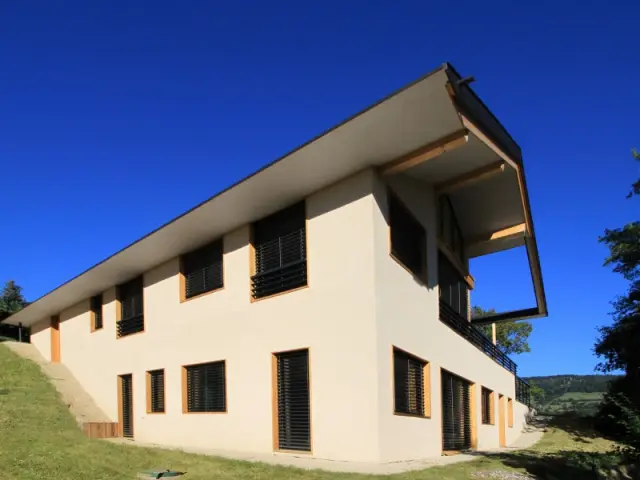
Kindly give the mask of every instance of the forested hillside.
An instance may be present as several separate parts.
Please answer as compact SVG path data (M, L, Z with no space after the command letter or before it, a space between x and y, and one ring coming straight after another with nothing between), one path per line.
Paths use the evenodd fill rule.
M533 386L533 403L540 413L560 413L571 411L586 415L594 414L610 381L617 377L613 375L557 375L555 376L531 377L524 379Z

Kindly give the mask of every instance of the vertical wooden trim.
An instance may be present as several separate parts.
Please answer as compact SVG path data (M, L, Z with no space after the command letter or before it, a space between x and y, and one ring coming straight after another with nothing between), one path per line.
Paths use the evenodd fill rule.
M273 353L271 355L271 366L272 388L271 396L272 400L272 442L273 450L276 451L279 449L279 434L278 411L278 389L277 366L278 359L277 358L277 354Z
M470 385L469 390L470 411L471 423L471 449L478 449L478 422L477 415L478 417L477 406L477 388L475 383Z
M499 419L498 417L499 431L499 447L506 447L506 440L505 417L505 397L502 395L498 395L498 413Z
M431 417L431 365L428 361L423 368L423 389L424 411L424 417Z
M495 322L491 324L492 328L492 341L494 345L497 345L497 326Z
M123 403L122 376L118 375L117 378L117 391L118 413L118 437L124 437L123 430Z
M135 413L134 400L135 396L134 391L134 378L133 374L130 374L131 380L131 424L132 438L136 437L135 436L135 418L134 411Z
M89 300L89 309L90 317L89 315L90 321L90 332L92 333L96 331L95 324L95 312L93 308L92 301L92 296Z
M147 414L152 413L151 410L151 376L149 371L148 370L145 374L146 380L146 412Z
M249 292L250 304L256 301L252 294L252 277L256 274L255 261L254 231L254 223L249 224L249 280Z
M308 365L308 369L307 373L308 377L309 411L309 425L310 449L308 453L313 456L314 447L313 424L313 410L312 406L313 402L312 395L312 377L311 373L312 369L311 365L312 365L311 349L307 348Z
M310 287L310 274L309 259L310 255L309 246L309 219L307 199L306 197L303 201L304 202L305 218L305 247L306 279L306 287Z
M188 413L188 407L187 384L187 371L185 366L181 366L181 386L182 408L182 413L184 414ZM226 371L225 374L226 377Z
M495 393L494 391L490 391L489 398L489 402L490 406L489 411L489 423L490 425L494 425L496 424L495 417Z
M51 363L60 363L61 359L60 338L60 319L58 315L50 317L50 330L51 352Z
M514 424L514 416L513 401L511 398L507 398L508 414L508 427L513 428Z

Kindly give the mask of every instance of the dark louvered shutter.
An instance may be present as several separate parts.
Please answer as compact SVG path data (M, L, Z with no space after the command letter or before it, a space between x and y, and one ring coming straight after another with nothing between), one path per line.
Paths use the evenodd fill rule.
M253 227L253 243L255 251L255 274L252 278L252 294L254 298L260 298L307 285L306 240L306 224L305 203L301 202L255 223Z
M150 395L150 411L153 413L165 413L165 386L164 369L149 371Z
M190 298L223 287L223 245L222 240L220 240L183 256L183 272L185 279L185 297Z
M120 376L121 386L121 391L122 399L121 397L122 409L122 433L124 437L133 438L133 405L132 374Z
M188 403L187 408L187 412L222 412L226 411L226 392L225 369L225 361L190 366L186 367L187 377L187 399Z
M277 354L278 438L278 449L285 450L310 451L311 446L310 425L310 406L308 360L308 350L299 351Z
M94 323L93 328L94 330L98 330L103 328L103 304L102 295L97 295L91 298L91 310L93 314Z
M144 330L143 301L143 280L141 276L131 281L118 287L118 296L121 306L121 320L117 322L117 328L118 336L124 336L139 332Z
M389 219L391 239L391 253L406 267L415 275L420 278L424 277L426 264L425 260L426 256L426 232L422 225L417 221L406 207L389 191Z
M482 409L482 424L493 424L492 414L491 395L491 391L483 387L481 391Z
M470 402L470 384L466 381L456 376L443 371L441 379L442 385L442 401L443 407L442 411L443 419L442 425L443 431L443 450L447 451L456 450L465 450L471 448L471 425Z
M424 416L424 363L399 350L394 350L394 378L395 400L395 412L400 413L411 414Z
M438 262L440 298L450 306L453 311L465 319L468 319L468 287L465 281L459 273L444 254L439 253Z

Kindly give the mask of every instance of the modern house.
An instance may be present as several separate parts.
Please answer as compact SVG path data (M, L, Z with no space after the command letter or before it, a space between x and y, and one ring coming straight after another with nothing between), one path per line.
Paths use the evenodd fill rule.
M40 298L7 320L31 328L31 341L47 360L64 363L103 411L119 426L120 435L158 444L249 452L271 452L353 462L388 462L433 457L449 451L509 445L520 435L527 411L526 386L518 379L516 365L477 329L469 315L469 293L476 281L469 270L469 259L520 246L526 249L537 304L482 320L486 323L546 316L546 303L520 148L468 85L447 63L175 219Z

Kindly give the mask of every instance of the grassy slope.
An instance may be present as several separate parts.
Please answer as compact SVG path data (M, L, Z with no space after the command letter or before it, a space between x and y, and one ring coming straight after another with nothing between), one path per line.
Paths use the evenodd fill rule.
M116 444L105 441L87 439L81 434L67 408L60 403L57 393L35 364L16 356L4 347L0 346L0 390L7 390L7 394L0 394L0 430L1 434L0 461L0 476L3 480L16 479L120 479L135 478L135 473L144 469L163 467L186 471L188 479L246 479L357 480L382 477L299 470L156 449L150 449ZM565 472L557 478L587 478L582 471L566 470L563 460L567 455L559 451L604 451L612 447L609 441L590 437L588 433L564 426L564 429L552 428L535 448L528 452L501 454L471 462L394 476L394 480L471 479L471 473L478 470L510 470L529 471L545 478L550 467L555 472Z

